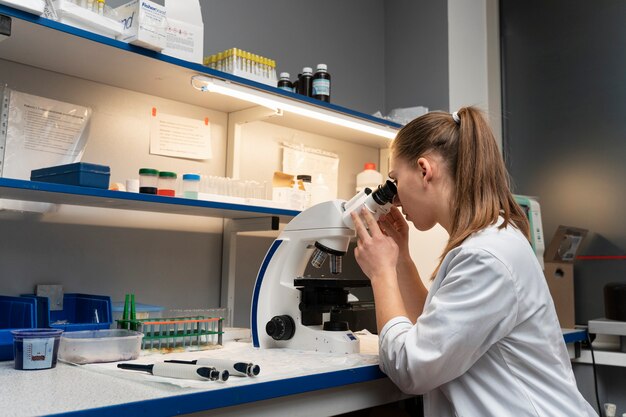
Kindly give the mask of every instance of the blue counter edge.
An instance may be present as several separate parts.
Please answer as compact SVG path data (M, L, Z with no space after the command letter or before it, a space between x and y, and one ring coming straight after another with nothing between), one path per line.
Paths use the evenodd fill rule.
M68 412L51 415L55 416L167 416L204 411L303 393L381 379L386 377L377 364L357 368L265 382L236 387L232 387L214 390L177 395L109 406ZM210 384L219 384L219 382L206 382Z

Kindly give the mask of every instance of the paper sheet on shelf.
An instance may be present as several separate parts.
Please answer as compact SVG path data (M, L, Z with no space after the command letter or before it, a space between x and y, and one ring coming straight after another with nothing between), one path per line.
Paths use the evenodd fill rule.
M211 137L210 124L207 118L203 120L182 117L158 112L151 117L150 128L150 154L201 160L211 159L212 155L211 148Z
M222 349L164 354L143 354L137 359L126 363L151 364L168 360L192 360L204 357L238 360L259 364L261 371L257 377L242 377L232 376L226 381L201 381L177 379L154 376L143 372L124 370L117 368L117 363L110 363L77 365L82 369L146 383L163 383L182 388L220 389L228 387L238 386L308 375L378 364L378 356L371 354L334 354L286 349L254 349L250 343L236 342L228 342Z
M282 171L294 175L311 175L313 183L319 182L320 176L329 188L331 198L337 198L339 157L336 154L318 149L309 148L302 146L295 146L287 144L283 144L283 152Z

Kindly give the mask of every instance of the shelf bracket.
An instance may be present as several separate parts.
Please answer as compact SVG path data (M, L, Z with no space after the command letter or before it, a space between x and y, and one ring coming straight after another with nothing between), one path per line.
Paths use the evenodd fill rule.
M233 326L235 302L236 267L237 257L236 251L237 245L237 234L241 232L267 231L270 230L275 231L279 229L279 217L274 216L270 217L239 219L224 219L223 236L222 269L222 274L220 294L220 307L227 307L228 315L228 323Z
M240 166L239 155L241 154L242 138L242 125L253 122L265 120L272 117L278 116L282 116L282 110L271 109L262 106L258 106L235 112L228 113L227 145L226 176L237 180L240 176Z

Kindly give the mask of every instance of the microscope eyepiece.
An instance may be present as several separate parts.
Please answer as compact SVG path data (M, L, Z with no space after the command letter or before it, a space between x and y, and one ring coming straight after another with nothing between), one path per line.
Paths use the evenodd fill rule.
M392 203L393 199L397 193L397 188L394 182L388 180L383 184L379 185L375 191L371 195L375 202L382 206L388 203Z

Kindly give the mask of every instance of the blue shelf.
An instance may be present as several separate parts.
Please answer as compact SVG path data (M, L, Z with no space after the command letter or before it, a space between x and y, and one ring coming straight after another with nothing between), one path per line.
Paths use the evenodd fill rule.
M192 75L203 75L228 81L254 91L262 91L315 111L327 112L347 118L354 122L386 128L394 132L402 126L395 123L337 105L302 96L227 73L211 69L202 65L182 60L64 24L0 5L0 13L13 18L11 36L0 43L0 58L35 67L126 89L171 99L229 113L256 106L247 101L212 93L201 93L190 86L190 80ZM285 114L281 117L271 118L270 123L292 127L357 143L383 148L389 146L389 139L322 122L318 120L311 121L304 117Z
M117 209L204 216L205 217L240 218L250 218L264 216L278 216L282 221L286 221L300 213L299 211L247 205L172 197L116 191L85 187L4 178L0 178L0 198L24 201L29 201Z

